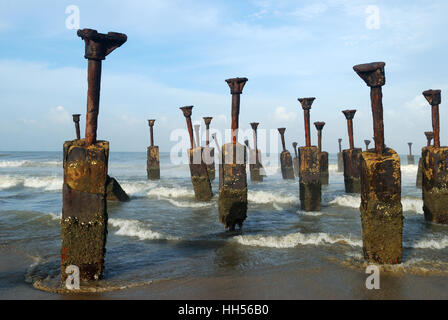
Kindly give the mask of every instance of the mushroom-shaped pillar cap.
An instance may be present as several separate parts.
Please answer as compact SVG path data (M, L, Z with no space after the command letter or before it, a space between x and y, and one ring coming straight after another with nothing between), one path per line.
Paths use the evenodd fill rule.
M183 106L185 107L180 107L180 109L181 109L183 113L186 118L191 117L192 111L193 106Z
M355 114L357 110L353 110L355 109L351 110L343 110L342 112L345 116L347 120L351 120L353 119Z
M249 147L249 142L246 138L246 140L244 140L245 145L248 147Z
M293 142L292 144L294 149L295 148L296 148L298 144L297 142Z
M325 125L325 122L314 122L314 124L317 130L320 131L322 130Z
M342 142L342 138L339 138L338 141L340 144Z
M364 140L364 142L367 146L368 145L372 142L369 140Z
M278 130L280 134L280 135L284 135L284 133L286 129L287 128L278 128Z
M237 78L226 79L225 81L226 81L230 88L231 92L231 94L241 94L245 84L248 80L247 78L241 78L237 77Z
M366 82L367 86L372 87L377 87L385 85L385 70L384 72L385 62L374 62L372 63L364 64L360 64L353 67L354 71Z
M423 94L426 99L430 104L431 106L435 106L440 104L441 102L441 90L434 90L430 89L432 90L427 90L423 92Z
M308 98L298 98L298 101L301 103L303 110L307 110L311 109L311 107L313 103L316 98L314 97L310 97Z
M80 120L80 118L81 114L73 114L72 116L73 118L73 122L79 122Z
M427 131L429 132L424 132L425 135L428 140L429 140L433 139L434 135L433 131Z
M257 128L259 124L258 122L254 122L250 123L250 124L253 130L257 130Z
M154 126L154 124L156 120L155 119L152 119L148 120L148 123L150 127Z
M408 145L411 146L412 146L413 143L412 142L408 142Z
M126 34L113 32L110 32L106 34L99 33L95 30L91 29L80 29L76 32L78 36L85 41L85 58L95 60L104 60L106 56L126 42L127 38Z
M203 119L204 121L207 126L210 125L211 121L213 118L214 117L203 117Z

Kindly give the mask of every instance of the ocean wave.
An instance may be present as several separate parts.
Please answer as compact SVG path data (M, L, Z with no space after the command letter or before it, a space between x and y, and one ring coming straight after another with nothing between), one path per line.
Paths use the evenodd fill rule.
M407 248L426 249L434 249L439 250L444 249L448 247L448 237L444 237L440 239L425 239L419 240L416 242L406 242L402 245Z
M126 193L132 195L142 194L146 194L149 190L155 186L156 186L156 184L148 181L149 182L124 182L120 183L121 186Z
M163 198L172 198L176 199L181 198L193 198L194 196L194 192L192 189L188 189L183 187L157 187L152 189L147 192L147 196L152 197L157 197L158 199Z
M199 208L210 207L216 205L212 202L201 202L185 201L181 201L170 199L165 199L174 206L181 208Z
M280 236L242 235L231 238L238 243L243 245L252 246L276 248L293 248L299 245L314 245L333 244L337 243L350 245L351 246L362 247L362 240L356 239L352 239L349 237L339 236L335 236L325 233L303 234L299 232Z
M283 204L294 205L299 203L299 198L296 196L278 193L263 191L254 191L248 190L248 201L253 203L262 204Z
M131 220L115 218L108 219L108 224L118 229L114 234L122 236L136 237L140 240L179 240L179 238L167 235L148 229L145 224L139 221L135 220Z
M62 166L62 161L38 161L22 160L10 161L4 160L6 161L0 161L0 168L17 167L53 167Z
M62 177L53 176L35 177L23 177L4 175L0 175L0 189L8 189L18 187L24 187L31 188L42 189L46 191L57 191L62 189L63 180Z

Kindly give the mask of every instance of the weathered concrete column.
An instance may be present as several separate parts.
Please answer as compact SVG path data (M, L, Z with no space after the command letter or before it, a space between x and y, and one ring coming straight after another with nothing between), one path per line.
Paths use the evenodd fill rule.
M315 146L311 146L310 127L310 110L315 98L298 98L304 112L304 121L306 146L299 148L299 177L300 193L301 209L307 211L320 211L321 207L321 191L320 168L320 164L319 149Z
M409 150L409 155L407 156L408 164L411 165L415 164L414 155L412 155L412 142L408 142Z
M253 138L254 148L252 149L249 148L249 155L250 153L249 159L250 177L252 182L261 182L263 181L264 171L262 166L261 157L261 153L259 149L258 150L257 135L257 130L259 123L255 122L249 124L251 125L253 132Z
M234 230L237 224L241 229L243 223L246 218L247 208L247 187L246 164L246 147L238 143L238 129L240 102L240 96L244 86L248 79L246 78L234 78L225 80L229 86L232 96L232 142L222 146L222 153L223 173L222 186L219 191L218 210L219 208L219 220L230 230Z
M151 180L158 180L160 179L160 175L159 152L159 147L154 145L153 127L156 120L152 119L147 121L150 129L150 145L147 149L147 178Z
M286 128L278 128L279 133L280 133L282 144L282 151L280 155L280 159L281 169L283 179L288 180L294 180L294 173L292 159L290 152L286 150L284 134Z
M384 62L373 63L354 66L354 70L366 83L371 89L371 103L373 118L375 148L362 153L361 160L361 204L360 208L361 214L363 245L364 258L369 262L381 264L399 264L402 259L402 242L403 216L401 200L401 179L400 158L396 152L390 148L385 148L384 141L382 94L382 87L385 83Z
M298 143L297 142L293 142L292 145L294 150L295 156L293 159L293 163L294 175L297 177L299 177L299 162L298 151L297 147Z
M338 140L339 147L339 151L337 155L338 163L338 167L337 171L339 172L343 172L343 159L342 148L341 144L342 140L340 137Z
M422 182L423 176L422 178L423 166L423 157L421 156L419 160L417 176L416 183L417 188L422 188ZM429 132L424 132L425 135L427 139L427 147L430 147L431 145L431 141L433 138L433 132L431 131ZM422 152L423 150L425 148L422 148Z
M441 90L426 90L423 94L432 107L432 117L434 140L434 146L429 146L422 149L422 156L423 160L422 167L423 174L422 181L423 207L425 218L428 221L443 224L448 224L448 147L441 147L439 135L439 105L441 102Z
M86 131L86 139L79 139L65 142L63 149L63 165L64 171L62 216L61 227L62 246L61 251L61 279L63 283L67 279L66 267L73 264L80 269L80 280L85 281L100 279L104 270L105 248L107 233L107 212L106 189L109 148L109 143L105 141L97 141L97 121L99 109L99 104L102 60L115 49L128 40L125 34L115 33L101 34L94 30L84 29L76 32L85 42L85 57L88 61L88 81Z
M210 142L210 138L209 134L210 130L210 126L211 120L214 118L210 117L203 117L204 122L206 126L206 146L205 146L203 151L204 161L206 163L207 169L209 176L210 181L213 181L215 178L215 163L214 148L210 147L209 142Z
M78 114L74 114L72 115L73 119L74 124L75 122L76 138L77 140L81 139L80 136L80 126L79 124L80 120L80 116L82 115Z
M368 148L371 142L370 140L364 140L365 146L366 147L365 151L368 151Z
M320 160L320 167L321 185L328 185L329 183L328 159L328 152L322 152L322 132L324 125L325 127L325 122L314 122L314 124L317 130L318 134L318 145Z
M345 115L347 122L348 133L349 139L349 144L350 148L343 151L344 175L345 192L349 193L361 193L361 160L362 148L354 148L353 125L353 120L356 110L345 110L341 112Z
M208 174L207 167L203 160L202 153L203 150L197 142L198 147L195 147L193 131L191 119L192 110L193 106L186 106L180 108L185 116L190 139L190 144L191 148L188 150L189 156L189 163L191 178L195 195L195 199L199 201L206 201L210 200L213 196L212 189Z

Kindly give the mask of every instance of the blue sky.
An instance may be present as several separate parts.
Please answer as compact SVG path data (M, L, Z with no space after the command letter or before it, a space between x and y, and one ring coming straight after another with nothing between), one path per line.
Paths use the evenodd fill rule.
M424 131L431 130L430 108L420 93L427 89L442 89L441 122L441 143L445 144L445 120L444 95L448 86L446 62L448 47L446 40L448 1L389 1L334 0L314 1L201 1L150 0L146 1L17 1L1 0L0 5L0 34L2 42L0 53L0 102L2 109L0 120L0 150L61 150L64 141L73 138L74 132L70 114L81 113L81 134L84 130L87 86L87 62L83 57L85 46L74 30L66 29L66 6L75 5L80 9L80 28L92 28L102 32L116 31L128 34L128 42L111 54L103 63L103 70L98 137L110 141L112 151L144 151L149 141L147 119L156 118L155 138L162 151L168 151L177 141L169 141L172 130L185 127L185 120L178 107L194 104L193 120L199 121L204 116L213 116L212 127L222 130L229 127L231 98L225 79L235 77L248 77L241 100L240 127L249 129L249 122L260 121L260 129L286 128L286 138L289 150L292 140L304 145L302 111L296 98L314 96L316 100L311 111L311 121L325 121L323 148L334 153L337 149L337 138L342 137L344 148L348 145L346 125L341 109L358 109L354 120L355 144L360 147L373 135L369 93L369 89L351 68L356 64L377 61L386 61L386 85L383 89L385 143L401 153L407 153L407 141L413 141L415 154L425 142ZM366 24L372 16L369 5L379 9L379 24L373 29ZM316 143L316 131L312 128L312 141Z

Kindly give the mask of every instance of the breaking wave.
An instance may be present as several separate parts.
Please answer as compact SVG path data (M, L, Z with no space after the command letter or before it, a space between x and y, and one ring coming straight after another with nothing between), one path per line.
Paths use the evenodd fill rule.
M116 235L132 237L136 237L140 240L179 240L179 237L174 237L167 235L148 229L145 224L139 221L135 220L131 220L115 218L108 219L108 224L119 229L115 233Z
M62 177L53 176L33 177L22 177L16 176L2 175L0 178L0 189L6 189L18 187L34 188L41 189L48 191L55 191L62 190L63 181Z

